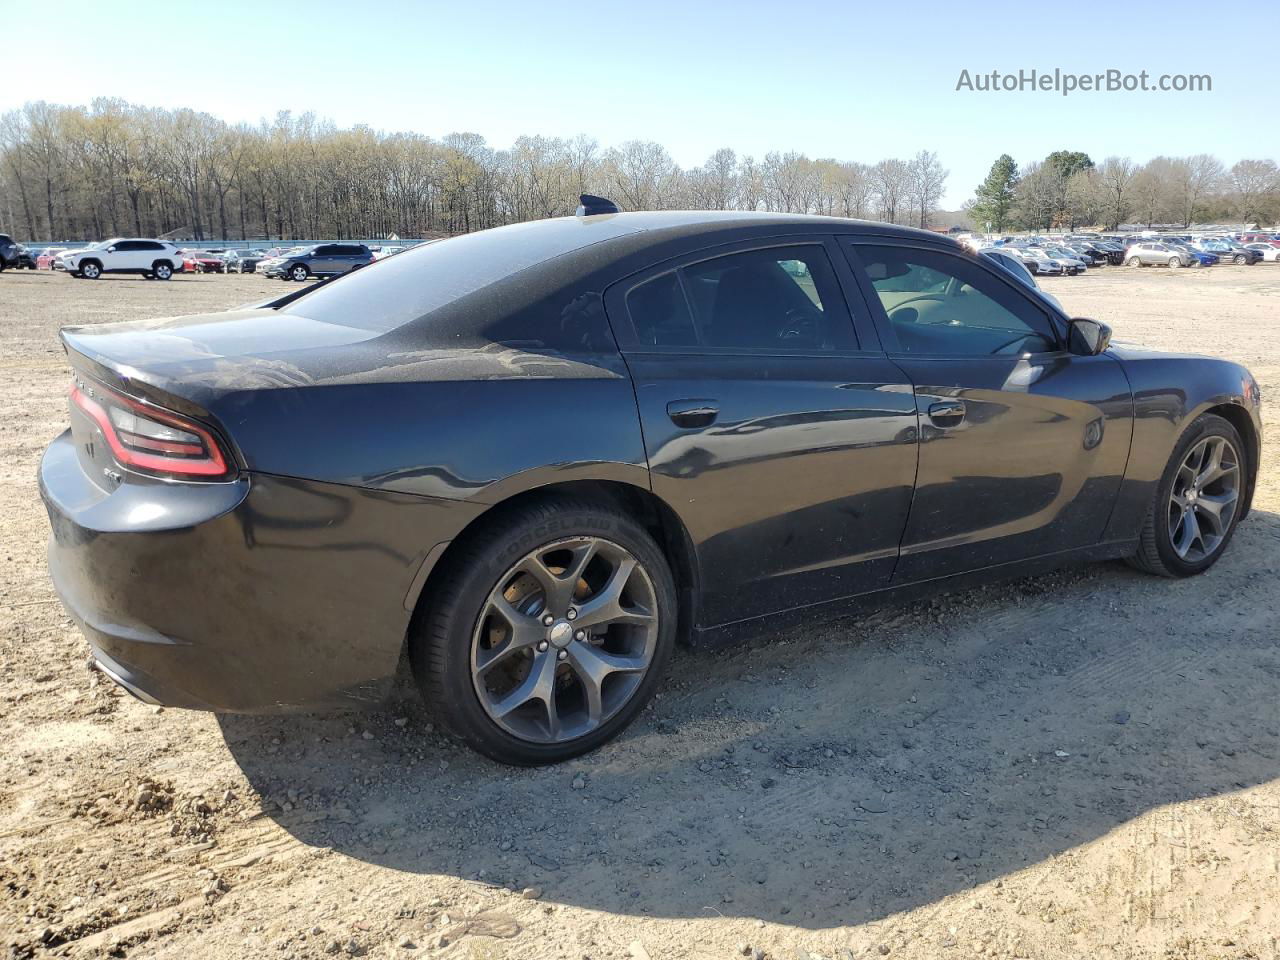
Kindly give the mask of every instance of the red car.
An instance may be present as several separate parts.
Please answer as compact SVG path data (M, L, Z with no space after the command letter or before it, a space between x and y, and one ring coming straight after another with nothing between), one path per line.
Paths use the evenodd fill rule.
M226 272L225 262L217 257L202 251L182 251L184 271L194 273L209 273L213 272L222 273Z
M54 269L54 261L68 249L60 248L49 248L41 252L35 259L36 269L43 270L50 270Z

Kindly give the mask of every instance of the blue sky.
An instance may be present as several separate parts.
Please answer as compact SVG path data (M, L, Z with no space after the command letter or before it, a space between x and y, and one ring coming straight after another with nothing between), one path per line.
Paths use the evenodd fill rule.
M458 130L476 131L501 148L523 133L568 136L586 132L606 146L635 138L657 140L684 166L697 165L721 145L758 157L771 149L870 162L932 148L951 172L945 204L952 209L968 198L997 155L1009 151L1021 164L1057 149L1082 149L1097 159L1114 152L1142 161L1156 154L1215 153L1229 165L1244 156L1280 158L1274 79L1264 67L1275 39L1270 15L1234 15L1200 2L1145 4L970 5L923 0L913 3L803 2L606 3L451 2L236 2L156 5L165 15L147 15L148 4L79 5L55 17L32 16L29 0L0 0L0 48L8 75L25 81L2 86L0 111L37 97L71 104L104 94L163 107L191 106L230 120L256 122L283 109L315 112L339 123L439 135ZM967 93L954 90L960 73L1056 68L1079 73L1107 70L1211 74L1211 93Z

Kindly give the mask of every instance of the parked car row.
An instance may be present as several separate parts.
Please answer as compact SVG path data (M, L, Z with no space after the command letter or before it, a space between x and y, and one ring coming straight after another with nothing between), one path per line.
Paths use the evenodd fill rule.
M29 249L5 234L0 234L0 269L61 270L76 278L95 279L109 273L141 275L149 279L169 280L176 273L261 273L268 277L296 281L340 275L411 248L407 245L370 247L360 243L335 242L289 247L241 250L179 247L170 242L146 238L114 238L80 248L54 246Z
M1280 234L1259 233L1215 234L1159 234L1148 232L1142 235L1105 235L1090 233L1043 237L1039 236L986 238L975 235L958 238L976 252L1000 248L1019 258L1033 275L1073 275L1085 272L1090 267L1125 264L1133 267L1164 266L1172 269L1211 266L1223 263L1251 265L1261 262L1280 262Z

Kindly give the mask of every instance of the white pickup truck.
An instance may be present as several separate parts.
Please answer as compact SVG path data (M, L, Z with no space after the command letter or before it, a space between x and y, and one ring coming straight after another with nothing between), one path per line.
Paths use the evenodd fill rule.
M74 251L63 256L62 261L71 276L97 280L103 273L131 273L162 280L169 280L173 274L182 270L184 260L173 244L150 239L117 238L104 241L86 249Z

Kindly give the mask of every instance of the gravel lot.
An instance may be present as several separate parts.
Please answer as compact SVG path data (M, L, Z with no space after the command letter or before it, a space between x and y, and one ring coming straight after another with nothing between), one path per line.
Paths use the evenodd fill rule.
M0 276L0 517L0 944L10 957L301 958L351 955L488 959L814 957L1276 958L1280 933L1280 487L1276 469L1280 403L1272 400L1256 507L1220 564L1192 582L1163 582L1114 563L941 596L715 653L682 651L658 700L619 743L556 769L517 772L480 759L435 733L408 691L381 713L261 719L152 710L85 669L86 647L54 599L43 559L48 525L33 482L42 447L64 427L68 370L55 334L58 326L197 312L234 306L281 287L256 276L182 277L168 283L7 272ZM1222 355L1248 363L1268 396L1280 394L1280 266L1189 271L1113 268L1045 283L1073 313L1111 322L1119 339Z

